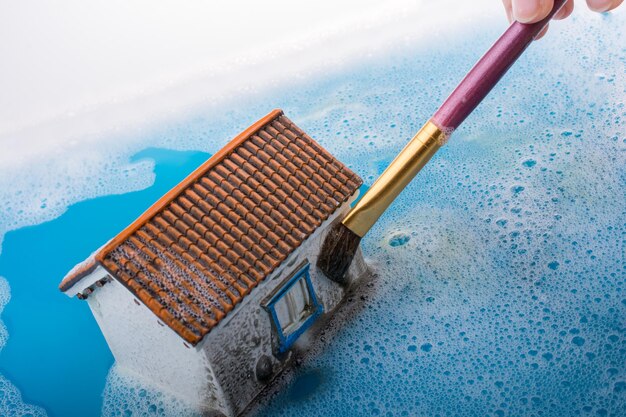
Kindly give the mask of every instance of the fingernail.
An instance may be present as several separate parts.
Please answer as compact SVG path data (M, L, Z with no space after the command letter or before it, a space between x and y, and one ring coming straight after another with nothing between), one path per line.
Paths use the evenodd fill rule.
M513 15L516 20L523 23L527 23L535 21L540 14L542 10L543 0L513 0L512 5Z

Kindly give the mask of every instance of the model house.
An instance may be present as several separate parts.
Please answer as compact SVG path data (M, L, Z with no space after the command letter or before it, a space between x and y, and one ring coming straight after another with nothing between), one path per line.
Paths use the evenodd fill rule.
M284 116L282 111L276 110L252 125L165 195L139 218L67 275L59 287L66 295L87 301L118 364L187 401L201 406L207 414L234 416L240 414L272 378L288 366L294 349L304 349L297 341L306 331L315 338L315 322L333 311L341 303L347 288L366 270L359 252L346 281L340 284L327 279L315 265L325 234L332 223L341 219L358 193L362 180Z

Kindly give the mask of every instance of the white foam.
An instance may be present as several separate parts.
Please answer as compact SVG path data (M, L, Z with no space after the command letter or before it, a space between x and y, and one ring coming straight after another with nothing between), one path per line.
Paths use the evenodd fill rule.
M128 162L128 155L135 147L127 144L108 147L96 146L76 146L71 151L61 152L31 160L27 169L13 170L0 169L0 251L4 234L11 230L48 221L60 215L73 203L98 196L124 193L145 188L154 183L153 161L143 160L132 163Z
M43 417L47 416L45 410L40 407L24 403L18 389L7 379L2 375L0 375L0 415L8 417Z
M114 365L111 369L107 378L107 382L103 397L102 417L133 416L141 417L146 416L178 417L182 416L193 417L202 415L199 411L175 398L150 386L147 382L127 371Z

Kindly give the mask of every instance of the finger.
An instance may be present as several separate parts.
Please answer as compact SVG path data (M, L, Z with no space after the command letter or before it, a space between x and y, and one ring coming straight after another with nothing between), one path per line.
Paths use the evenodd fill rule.
M549 27L549 22L534 39L534 40L538 40L542 38L547 32Z
M597 12L606 12L615 8L622 4L623 0L587 0L587 4L590 9Z
M555 14L554 18L555 20L559 20L564 19L571 15L574 9L574 0L568 0L562 8Z
M552 9L554 2L553 0L512 0L512 12L514 19L522 23L533 23L544 19Z
M502 0L506 12L507 18L510 24L513 20L512 9L512 0Z

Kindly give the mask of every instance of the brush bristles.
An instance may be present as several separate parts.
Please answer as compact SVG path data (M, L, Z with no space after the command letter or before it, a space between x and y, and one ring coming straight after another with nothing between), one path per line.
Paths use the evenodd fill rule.
M317 265L328 278L343 285L347 283L347 279L346 274L352 262L360 243L361 237L356 234L340 222L333 226L327 235L323 244L318 260Z

